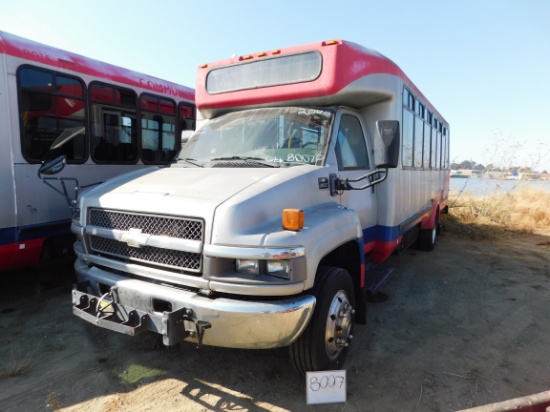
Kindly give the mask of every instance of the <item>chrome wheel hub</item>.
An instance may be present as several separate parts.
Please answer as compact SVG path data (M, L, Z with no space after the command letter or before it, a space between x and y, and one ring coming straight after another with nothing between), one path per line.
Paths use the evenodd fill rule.
M325 346L328 357L332 359L336 358L345 347L349 346L350 341L353 337L351 333L353 322L352 318L355 312L351 305L346 293L341 290L334 297L329 310L327 320L325 334Z

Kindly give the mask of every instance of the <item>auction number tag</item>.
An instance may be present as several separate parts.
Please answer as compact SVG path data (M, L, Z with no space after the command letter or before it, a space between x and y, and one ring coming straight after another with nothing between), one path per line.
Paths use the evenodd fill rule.
M306 392L307 404L335 403L346 402L346 370L339 370L335 371L306 372Z

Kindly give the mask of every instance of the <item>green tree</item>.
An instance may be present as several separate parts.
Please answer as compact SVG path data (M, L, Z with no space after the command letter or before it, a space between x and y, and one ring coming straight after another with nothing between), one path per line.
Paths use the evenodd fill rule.
M459 169L463 169L472 170L474 167L476 163L476 162L469 160L463 160L459 165Z

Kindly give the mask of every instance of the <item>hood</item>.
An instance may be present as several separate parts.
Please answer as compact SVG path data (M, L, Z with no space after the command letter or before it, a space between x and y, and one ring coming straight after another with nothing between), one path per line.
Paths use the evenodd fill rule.
M169 168L151 168L122 175L109 180L89 191L83 197L81 207L98 207L115 210L138 211L142 213L195 216L204 218L212 215L214 209L222 203L248 187L272 175L279 173L284 169L256 169L230 168L226 169L216 168L189 168L171 167Z
M328 178L329 170L323 167L303 165L286 168L191 168L173 167L134 172L114 178L91 190L81 198L80 206L82 211L94 206L105 209L157 215L185 217L203 219L205 223L205 241L222 244L263 244L266 234L281 230L281 213L284 208L292 208L303 209L326 202L335 202L330 196L329 188L319 188L319 178Z

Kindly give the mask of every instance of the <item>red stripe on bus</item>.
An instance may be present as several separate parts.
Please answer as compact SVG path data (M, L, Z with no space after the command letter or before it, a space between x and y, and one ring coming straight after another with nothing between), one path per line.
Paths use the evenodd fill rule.
M26 267L36 265L40 260L41 252L44 240L44 238L37 239L0 246L0 271L4 270L8 270L21 267Z
M374 241L375 244L370 256L373 263L380 263L386 260L397 248L402 241L402 235L400 237L394 240L389 242L379 241Z
M49 46L0 31L0 53L47 65L72 71L76 73L84 74L142 88L159 93L166 94L194 101L194 90L189 88L151 76L126 69Z
M316 80L312 81L215 94L209 94L206 90L206 78L210 70L221 67L237 64L242 62L239 57L223 60L199 67L197 74L196 101L197 108L205 110L220 108L230 108L311 98L327 97L332 96L357 80L368 75L381 74L391 75L403 78L406 84L425 102L432 112L443 118L414 84L393 61L377 52L347 41L338 40L337 44L325 46L320 43L314 43L282 49L277 53L277 57L312 51L319 51L323 57L323 65L321 74Z

